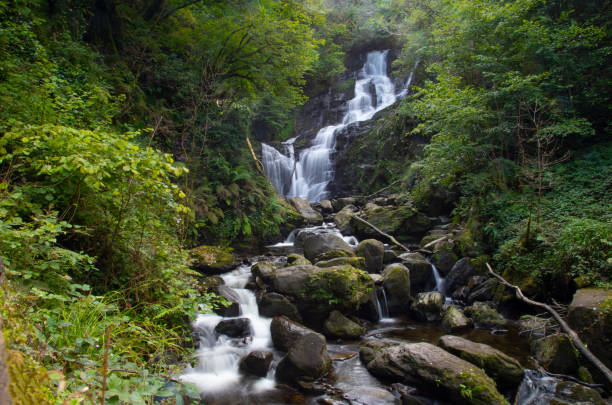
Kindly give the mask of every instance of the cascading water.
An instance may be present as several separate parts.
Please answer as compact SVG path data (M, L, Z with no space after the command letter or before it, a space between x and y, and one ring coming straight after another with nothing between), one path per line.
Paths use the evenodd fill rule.
M278 192L288 197L300 197L312 202L316 202L328 197L327 186L333 179L334 173L332 154L335 150L336 138L337 133L350 124L371 119L377 112L393 104L396 100L395 87L387 75L387 51L375 51L367 54L366 62L359 73L355 85L355 96L347 104L347 111L340 123L320 129L310 147L302 151L296 159L293 144L296 137L283 143L285 149L284 154L267 144L262 144L262 159L267 177L275 187Z

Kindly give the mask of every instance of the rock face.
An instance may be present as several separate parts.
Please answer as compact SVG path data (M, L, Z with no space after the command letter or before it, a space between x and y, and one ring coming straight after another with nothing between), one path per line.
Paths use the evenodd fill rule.
M499 386L510 388L516 387L521 383L524 374L524 370L520 363L515 359L494 348L485 344L475 343L463 338L456 336L447 335L441 337L439 341L440 347L453 354L467 361L484 370Z
M257 376L261 377L265 377L270 367L271 363L273 359L273 353L268 351L252 351L246 356L242 359L240 363L240 368L243 372Z
M426 291L428 286L433 283L432 278L432 272L431 265L424 256L419 253L404 253L399 256L404 266L410 270L411 284L412 295L417 293Z
M356 249L357 256L364 257L366 264L366 268L369 273L378 273L382 270L384 253L384 244L376 239L366 239L359 243Z
M443 295L438 292L428 292L426 293L419 293L416 298L411 308L415 316L420 319L428 322L439 321L442 317L442 311L445 300Z
M578 368L578 354L567 334L557 333L531 342L531 349L539 363L550 372L562 374L573 374Z
M277 293L272 292L268 293L264 293L258 297L257 303L258 303L259 312L260 316L271 317L279 316L283 315L297 322L301 322L301 317L295 305L286 297Z
M234 319L228 319L220 321L215 328L216 333L225 335L236 338L247 337L251 335L251 323L250 319L246 318L238 318Z
M340 250L350 254L349 255L354 257L354 252L352 247L346 243L343 239L336 235L329 233L325 233L323 234L314 234L308 235L304 241L303 250L304 248L304 255L308 260L312 261L320 255L333 250Z
M313 209L309 202L303 199L298 197L288 199L290 203L303 218L306 223L315 224L320 223L324 220L320 213Z
M276 374L276 378L282 381L295 383L301 380L313 380L321 377L327 373L331 367L331 359L327 351L325 338L321 334L311 332L302 336L292 345L287 354L280 362L277 367Z
M401 264L397 263L386 266L383 275L383 279L382 283L386 293L388 307L390 315L399 314L404 314L410 309L411 299L410 293L411 287L410 271L404 266Z
M465 285L470 278L476 274L475 268L471 265L469 258L462 258L455 263L446 278L445 284L447 293L451 293L457 288L462 285Z
M448 332L456 332L467 329L471 326L471 322L463 313L460 309L455 306L450 306L447 310L442 320L442 327Z
M309 333L315 333L312 330L284 316L274 317L270 327L273 346L277 349L283 351L288 351L291 346L301 337Z
M227 272L236 268L239 264L237 258L234 254L232 248L216 246L203 245L192 249L191 248L190 255L193 260L192 266L194 269L209 275L220 274Z
M497 391L494 381L480 369L472 364L453 355L438 347L428 343L406 343L383 348L375 354L375 358L366 364L368 371L378 377L391 382L399 382L417 387L425 391L433 392L449 400L454 404L470 404L485 405L506 404L505 398ZM470 393L471 399L465 394L466 390Z
M465 309L467 315L471 317L476 327L487 329L502 329L506 327L508 322L494 309L487 304L482 302L475 302L473 305Z
M588 289L581 289L576 292L569 307L568 318L568 322L573 329L578 333L589 348L597 357L609 367L612 367L612 320L612 290L598 289L590 288Z
M365 329L356 323L346 317L338 311L332 311L324 324L324 333L331 338L350 339L356 339L365 333Z

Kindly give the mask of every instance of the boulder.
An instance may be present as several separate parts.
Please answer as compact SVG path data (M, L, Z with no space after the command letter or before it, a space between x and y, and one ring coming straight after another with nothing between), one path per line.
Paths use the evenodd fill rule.
M379 273L382 269L383 264L384 248L384 244L376 239L366 239L359 243L356 249L356 255L365 258L367 271L370 273Z
M333 219L336 226L342 234L347 234L350 230L350 221L352 216L357 209L354 205L348 205L335 214Z
M538 362L547 370L553 373L564 374L571 374L577 371L579 366L578 361L578 354L577 350L573 345L568 335L561 333L557 333L531 342L531 350Z
M265 377L267 374L273 359L273 353L269 351L257 350L259 351L253 351L241 359L239 367L241 371L245 373L261 377Z
M456 262L446 277L445 284L446 292L451 293L461 286L466 284L469 279L476 274L476 270L471 264L469 258L465 257Z
M401 344L393 341L374 339L376 338L371 338L364 341L360 347L359 355L362 363L366 366L379 355L380 355L383 349L394 346Z
M300 254L294 253L287 255L287 265L291 266L296 265L312 264L311 261L310 261Z
M270 317L270 318L283 315L297 322L301 322L302 320L296 306L286 297L280 294L272 292L267 293L267 292L258 296L257 301L260 315L266 317Z
M323 217L320 213L313 209L309 202L299 197L294 197L289 199L290 204L294 207L297 212L304 218L304 222L311 224L317 224L323 222Z
M464 314L460 309L455 306L451 305L446 311L442 320L442 328L448 332L456 332L467 329L471 326L471 321Z
M239 306L240 299L236 292L232 289L224 285L220 285L217 289L219 295L229 302L229 306L214 308L214 312L221 316L226 317L234 317L240 315L240 304Z
M314 264L318 267L331 267L336 266L349 265L359 269L366 270L366 263L364 257L356 257L340 257L332 259L319 261Z
M365 329L358 324L349 319L340 312L333 310L324 324L324 331L325 335L331 338L350 339L356 339L365 333Z
M304 241L304 256L309 260L313 260L322 254L334 250L340 250L350 254L350 257L354 255L353 248L349 245L340 237L334 234L328 233L321 234L314 234L308 235Z
M563 381L543 375L537 371L531 370L525 370L525 377L518 390L514 403L517 404L542 405L605 405L609 402L604 401L598 391L580 384L568 381Z
M315 263L319 263L323 261L328 261L333 259L342 258L348 258L355 257L353 252L348 252L344 250L335 249L324 253L317 256L314 260ZM364 267L365 265L365 259L364 261Z
M324 199L326 200L321 200L319 204L320 204L321 208L324 213L332 213L333 211L333 207L330 200Z
M383 232L396 236L400 240L405 240L418 241L431 226L431 222L429 218L423 214L408 206L379 206L369 202L359 216L379 229ZM353 216L350 220L350 225L351 229L356 236L362 238L379 237L379 233Z
M435 245L432 256L430 260L438 269L442 277L446 277L459 258L457 256L453 251L452 248L442 242Z
M315 333L312 330L284 316L278 316L273 318L270 328L272 341L275 348L281 351L288 351L291 346L301 337L309 333Z
M341 210L347 206L352 205L354 206L358 204L358 199L355 197L347 197L343 198L339 198L331 201L334 210L337 212Z
M398 256L402 261L403 265L409 269L411 278L411 289L413 295L417 293L426 291L431 284L433 284L432 277L433 279L431 265L424 256L419 253L404 253Z
M577 290L569 306L568 313L568 323L581 337L590 350L605 364L612 369L612 323L612 290L592 288L586 288Z
M411 287L410 272L404 265L397 263L388 265L387 265L383 273L383 279L382 283L386 293L388 310L391 315L405 314L410 308L411 300L410 291Z
M470 304L477 301L493 301L496 291L501 285L501 283L497 279L491 278L474 287L470 289L469 295L467 299L467 303Z
M293 247L298 251L302 251L304 246L304 242L309 236L314 235L315 235L315 233L309 230L301 230L296 233Z
M242 338L246 337L251 336L251 323L250 319L246 318L233 318L220 321L215 328L216 333L225 335L230 337L237 338Z
M273 280L275 271L281 266L278 263L269 261L260 261L256 263L251 267L251 273L255 279L259 278L263 282L267 284L271 284Z
M428 292L426 293L419 293L416 298L411 307L411 310L418 319L429 322L438 321L442 318L442 312L445 301L444 295L439 292Z
M454 404L499 405L507 403L504 397L498 392L494 381L479 368L468 362L432 344L422 342L400 344L382 348L366 366L369 372L375 376L390 382L399 382L414 386L426 392L430 392L449 400Z
M451 298L456 301L459 301L466 302L468 298L470 291L469 287L465 286L460 286L452 293Z
M383 264L389 264L397 261L398 260L397 258L398 256L396 252L392 250L385 250L383 256Z
M476 302L471 306L465 308L465 314L471 317L476 327L486 329L502 329L506 327L508 323L498 312L487 304L482 302Z
M500 387L509 388L515 388L521 383L524 373L524 369L517 360L494 348L485 344L477 343L468 340L457 336L445 335L440 338L439 342L439 346L451 353L467 361L484 370L486 374L492 378Z
M272 287L279 293L295 297L303 294L305 288L312 277L322 271L322 269L313 265L297 265L278 269L273 273L273 277L271 281Z
M332 362L327 350L325 338L321 335L317 333L311 332L300 337L290 348L287 354L279 363L276 370L276 378L281 381L295 383L301 380L315 380L325 375L331 368Z
M225 273L234 269L239 265L238 259L233 252L233 248L228 247L203 245L190 250L190 255L192 259L192 268L205 274L212 275Z
M390 392L382 388L367 386L363 386L361 387L355 387L344 393L343 398L348 401L352 405L398 405L397 398Z

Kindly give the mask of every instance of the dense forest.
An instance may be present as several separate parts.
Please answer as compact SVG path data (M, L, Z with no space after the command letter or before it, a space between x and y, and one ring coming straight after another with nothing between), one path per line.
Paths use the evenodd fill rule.
M200 398L200 388L179 378L198 347L189 325L198 314L226 308L232 303L214 287L207 271L224 260L236 263L259 254L309 220L272 187L261 162L261 143L277 145L297 135L310 102L325 94L349 93L366 52L389 49L389 76L396 83L412 82L405 95L376 116L338 158L338 178L348 178L343 197L386 195L427 218L445 216L457 231L453 256L470 258L476 269L488 263L531 298L568 305L577 289L592 288L609 293L612 283L612 3L602 0L225 0L0 0L0 307L12 399L15 404L124 404L181 403ZM413 240L394 234L408 248L439 240L437 233ZM313 289L312 296L341 306L341 299ZM603 314L609 340L612 300L607 299ZM476 388L462 383L462 398L477 397ZM353 225L354 235L375 237Z

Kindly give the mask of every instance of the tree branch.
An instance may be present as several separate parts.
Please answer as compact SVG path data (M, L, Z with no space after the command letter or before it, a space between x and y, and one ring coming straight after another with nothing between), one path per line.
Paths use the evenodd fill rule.
M410 250L396 240L393 236L386 233L381 230L372 224L356 215L353 215L352 217L365 224L372 228L374 230L378 233L388 238L392 243L401 248L410 254Z

